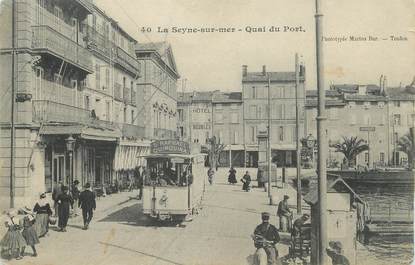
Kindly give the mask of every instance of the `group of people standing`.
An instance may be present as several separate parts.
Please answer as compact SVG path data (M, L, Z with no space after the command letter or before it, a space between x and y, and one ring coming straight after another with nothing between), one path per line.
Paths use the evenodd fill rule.
M7 213L7 219L5 223L8 230L0 242L1 250L6 250L8 258L22 259L25 253L26 246L30 246L33 252L32 256L37 257L37 251L35 245L40 243L39 238L43 237L48 233L50 224L56 224L56 216L58 219L58 232L66 232L66 229L70 214L70 209L74 209L74 216L78 215L78 208L82 208L82 213L84 225L83 230L88 229L89 224L92 220L93 212L96 208L95 194L92 192L90 184L86 183L84 191L80 192L78 187L79 181L75 180L72 185L70 193L69 188L61 183L53 190L52 197L54 204L54 212L52 209L46 197L46 193L40 194L39 199L35 204L33 210L27 207L19 209L10 209Z

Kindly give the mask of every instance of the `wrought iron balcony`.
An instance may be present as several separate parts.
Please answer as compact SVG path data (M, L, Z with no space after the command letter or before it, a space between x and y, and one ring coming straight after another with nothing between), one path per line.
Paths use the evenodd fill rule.
M126 70L130 72L132 74L138 77L140 73L140 63L133 57L119 47L118 46L115 50L116 52L115 63L122 67Z
M122 132L123 137L127 138L128 139L140 139L145 137L145 128L142 126L135 125L123 123L118 123L118 125L120 129Z
M32 120L35 122L59 122L78 123L85 124L90 122L91 118L91 112L85 109L80 108L72 106L47 100L32 100L33 113Z
M32 26L33 33L32 46L33 50L40 52L49 53L70 63L90 73L94 72L93 71L92 66L92 62L90 53L84 48L71 40L54 29L48 26Z

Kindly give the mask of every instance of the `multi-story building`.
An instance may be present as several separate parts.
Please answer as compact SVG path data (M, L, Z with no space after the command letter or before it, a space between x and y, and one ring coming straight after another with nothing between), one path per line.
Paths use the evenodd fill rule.
M159 42L157 43L140 43L135 46L136 55L141 65L141 70L142 74L137 81L138 92L140 95L137 102L140 121L139 123L145 125L145 136L151 139L175 139L177 135L177 82L179 75L174 58L171 46L165 42Z
M212 114L213 112L212 105L214 94L219 91L195 92L178 93L178 101L177 105L178 117L178 136L185 141L195 143L205 144L207 139L213 136L213 119Z
M267 72L264 65L262 72L247 72L247 66L243 66L242 75L242 83L244 122L244 139L247 161L250 161L247 166L252 166L256 164L258 159L258 144L257 133L259 128L267 128L269 118L271 122L271 132L270 136L272 155L272 159L279 166L286 166L288 167L296 165L296 95L295 72ZM301 65L297 95L299 111L299 125L300 138L304 136L305 128L304 114L305 92L305 69ZM268 106L269 103L271 112L268 118ZM270 90L270 95L267 94Z
M374 85L332 85L330 89L326 91L326 95L327 129L326 133L330 144L341 142L343 137L357 137L364 140L369 146L369 150L358 155L356 159L356 164L373 166L384 165L404 165L407 161L407 155L397 149L396 143L401 136L409 132L409 128L414 127L414 104L415 94L410 87L405 88L391 88L387 89ZM307 91L306 96L306 109L307 133L316 137L317 95L317 91ZM343 159L343 155L335 152L334 148L329 148L328 165L340 165ZM392 155L395 154L395 162Z
M212 113L213 115L213 133L220 141L224 145L224 149L219 157L219 166L230 166L245 167L245 152L243 134L243 115L242 92L215 92L213 99Z
M143 129L137 126L138 122L134 118L138 113L136 102L135 80L140 74L140 65L134 56L134 48L136 41L120 28L118 24L87 0L50 1L46 0L32 1L27 0L13 1L2 1L1 25L9 25L3 28L0 44L1 51L0 58L1 67L0 80L2 84L0 88L1 124L0 159L1 163L0 180L1 208L9 207L11 164L11 119L10 112L13 98L11 94L12 82L12 40L15 39L15 57L14 87L16 91L15 114L15 153L12 189L16 205L23 205L37 198L39 192L50 191L60 182L68 185L76 178L82 183L90 182L97 187L112 182L117 169L131 169L133 165L126 165L122 163L125 152L120 147L125 140L137 140L144 136ZM136 154L146 149L146 144L136 141L135 145L143 146L143 150L136 150ZM15 31L12 26L13 11L15 19ZM138 161L135 154L132 163Z

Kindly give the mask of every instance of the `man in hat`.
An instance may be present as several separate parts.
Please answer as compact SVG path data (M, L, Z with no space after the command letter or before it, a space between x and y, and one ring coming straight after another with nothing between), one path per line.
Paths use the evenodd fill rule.
M291 228L291 224L292 220L291 221L292 215L292 213L290 209L289 210L288 202L289 196L285 194L283 200L279 203L278 207L277 214L279 217L280 231L289 232L290 232Z
M58 215L59 205L57 201L59 200L57 199L63 192L62 193L63 182L61 181L59 181L58 185L54 186L52 194L52 198L54 202L54 217L57 217Z
M292 235L293 236L295 237L300 235L303 229L304 224L309 220L310 216L309 214L305 213L299 218L295 220L293 224Z
M84 223L84 230L87 230L90 222L92 220L93 212L96 208L95 194L91 191L91 187L89 183L86 183L85 188L85 190L80 193L78 205L82 210L82 214Z
M350 263L346 257L341 253L343 252L342 250L343 248L341 242L337 241L330 241L329 244L329 248L326 249L327 253L327 255L331 258L332 262L333 265L349 265Z
M74 216L78 216L78 203L80 192L79 187L78 189L79 182L78 180L74 180L71 189L72 197L74 202L74 206L73 208L74 212Z
M280 240L280 237L278 231L276 227L269 223L270 215L271 214L267 212L263 212L261 215L262 219L262 223L258 225L255 229L254 234L263 237L267 242L268 240L269 244L264 244L263 247L267 255L267 260L268 260L267 264L270 265L276 264L278 255L278 252L275 246Z

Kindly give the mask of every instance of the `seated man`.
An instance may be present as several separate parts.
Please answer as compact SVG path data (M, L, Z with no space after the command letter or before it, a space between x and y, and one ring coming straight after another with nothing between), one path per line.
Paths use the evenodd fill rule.
M304 225L309 219L310 218L309 214L305 213L299 218L294 221L292 231L292 236L296 237L300 235L303 229Z

